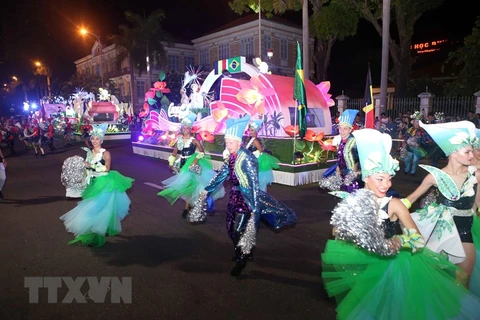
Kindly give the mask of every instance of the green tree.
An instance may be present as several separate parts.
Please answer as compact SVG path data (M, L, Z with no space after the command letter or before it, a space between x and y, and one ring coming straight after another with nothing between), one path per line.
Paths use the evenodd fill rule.
M478 16L474 27L471 34L464 38L464 46L451 53L446 63L451 62L456 66L462 66L461 70L458 75L458 77L454 82L450 83L446 86L446 93L450 95L461 95L468 96L480 90L480 75L478 71L480 68L480 16Z
M97 76L88 76L88 77L84 75L74 74L69 80L64 82L60 89L59 93L63 98L68 99L71 95L75 93L77 89L82 89L86 92L91 92L96 95L98 94L98 90L101 86L101 78ZM110 90L110 83L107 84L107 89Z
M128 10L124 14L126 19L133 27L129 29L128 40L129 48L128 53L132 55L133 63L140 73L147 71L148 85L152 86L151 73L152 66L161 66L165 64L166 60L166 55L163 43L170 42L170 37L162 27L161 23L165 17L163 10L157 9L147 16L138 14Z
M328 79L328 68L330 64L331 53L333 46L337 40L342 40L346 37L356 34L359 17L345 1L329 0L310 0L313 12L309 22L310 35L315 38L315 42L314 53L312 59L315 64L315 76L311 77L317 82ZM275 14L282 14L289 10L298 11L302 9L303 0L261 0L261 11L265 13L268 18ZM258 12L258 0L234 0L229 3L232 10L239 15L252 9Z
M402 97L407 95L407 91L410 75L412 62L412 57L410 51L410 46L415 24L422 15L424 13L440 6L446 0L412 0L408 1L402 0L391 0L391 19L395 24L395 28L390 28L389 47L390 56L394 65L390 79L395 85L396 96ZM371 23L381 38L383 33L382 22L382 0L338 0L353 6L363 18Z
M352 36L356 34L359 20L358 14L342 1L334 1L316 0L311 2L313 6L313 14L309 22L311 35L315 37L315 51L313 57L316 69L316 74L315 79L318 82L323 81L328 79L328 68L330 64L331 57L331 53L333 46L337 40L342 41L348 36Z
M134 65L135 67L134 57L140 60L142 56L140 50L136 46L136 41L134 31L125 25L119 25L119 34L110 36L109 38L115 45L119 49L119 53L116 58L116 65L120 66L123 61L127 59L128 60L130 79L130 102L131 106L135 106L135 97L139 94L135 92L135 71Z

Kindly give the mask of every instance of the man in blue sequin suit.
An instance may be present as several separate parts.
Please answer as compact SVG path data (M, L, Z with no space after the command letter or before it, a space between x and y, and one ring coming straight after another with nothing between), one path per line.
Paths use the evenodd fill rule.
M229 176L233 185L228 202L226 222L227 231L234 244L236 265L231 272L231 276L238 276L245 267L256 243L256 233L260 217L276 229L296 223L296 215L291 209L280 203L259 188L258 173L258 161L254 154L241 146L242 138L251 116L246 116L238 119L230 119L226 121L227 129L225 135L226 150L224 154L225 161L218 173L204 190L204 194L211 193Z

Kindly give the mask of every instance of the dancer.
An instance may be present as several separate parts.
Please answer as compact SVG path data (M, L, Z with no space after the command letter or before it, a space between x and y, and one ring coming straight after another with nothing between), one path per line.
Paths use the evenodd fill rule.
M52 123L52 118L48 118L47 121L48 124L46 136L48 140L47 139L47 144L51 152L56 150L54 146L54 136L55 132L54 127Z
M182 217L186 218L191 206L197 199L203 189L215 175L213 168L208 156L205 156L203 147L197 139L192 134L192 128L197 115L191 113L182 119L181 135L177 139L172 154L168 159L170 169L176 174L172 177L161 182L167 187L157 195L164 197L173 205L181 196L186 201L185 208L182 213ZM211 194L213 200L223 197L225 193L222 187Z
M82 136L81 136L84 140L86 147L90 149L90 142L89 144L90 133L93 129L93 127L91 126L89 121L88 118L84 118L84 123L81 128L82 132Z
M202 205L206 197L220 186L229 175L233 186L231 190L227 210L226 223L227 231L234 245L236 263L230 274L237 277L246 266L256 244L256 234L260 217L276 229L296 223L296 215L291 209L280 203L259 188L258 173L258 162L255 156L249 151L241 146L242 138L251 116L247 116L238 119L227 119L226 126L225 140L227 151L224 163L215 177L206 187L194 208L190 211L189 218L194 221L204 219L206 215L202 214Z
M462 268L465 272L466 277L463 282L468 284L475 263L476 255L472 232L475 211L479 207L480 201L477 189L480 177L479 171L472 163L473 158L472 145L476 142L475 127L469 120L456 122L433 124L420 124L436 142L448 158L448 164L441 169L426 165L419 165L429 172L417 189L403 200L408 208L432 187L438 190L437 201L413 213L412 217L427 240L426 246L433 251L445 254L449 260Z
M263 123L263 120L252 120L249 125L249 132L251 137L245 148L252 152L257 158L259 167L258 169L259 173L259 184L262 191L267 191L267 185L270 185L274 180L272 169L279 169L279 160L276 158L265 152L265 148L258 138L258 132L261 127Z
M360 176L359 159L354 136L352 134L354 120L359 110L345 109L339 119L339 131L341 140L338 149L337 155L338 159L335 165L328 169L324 174L322 179L319 184L320 187L333 191L340 190L350 192L352 192L364 186Z
M365 129L354 132L360 158L365 188L348 195L333 211L331 222L336 240L329 240L322 255L323 269L322 276L328 294L337 298L337 319L344 319L475 319L480 309L480 300L456 282L455 274L461 270L441 256L424 247L424 240L406 208L399 199L386 197L392 178L399 167L398 161L390 156L392 141L390 136L371 129ZM399 221L403 227L403 235L396 235L395 231Z
M25 137L29 139L31 139L30 140L35 152L35 156L38 156L39 153L38 150L39 149L41 153L41 156L45 156L45 153L43 147L42 148L43 142L43 136L42 131L37 120L35 119L32 121L33 125L32 134L28 135L26 133Z
M75 234L75 239L69 242L69 244L80 242L84 245L96 247L101 246L105 244L105 235L112 236L121 233L121 222L129 212L130 200L125 191L132 187L133 179L123 176L118 172L111 169L111 154L102 147L103 139L107 128L107 124L95 125L91 133L92 150L84 148L87 152L87 156L85 161L85 165L87 172L86 182L87 186L82 195L82 201L73 209L59 218L65 223L67 231Z
M6 179L6 173L7 161L4 156L1 150L0 148L0 200L5 198L2 192Z
M73 134L73 128L72 124L68 118L66 118L64 130L64 137L66 144L66 146L71 146L71 137Z

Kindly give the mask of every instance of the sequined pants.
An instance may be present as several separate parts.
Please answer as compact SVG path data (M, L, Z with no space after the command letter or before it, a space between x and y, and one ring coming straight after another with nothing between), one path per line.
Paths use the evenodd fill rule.
M235 246L238 241L235 241L237 230L238 230L237 216L240 216L251 211L249 207L246 203L240 191L233 187L230 192L229 202L227 206L226 225L227 232L230 237L234 243ZM248 219L244 222L246 227Z

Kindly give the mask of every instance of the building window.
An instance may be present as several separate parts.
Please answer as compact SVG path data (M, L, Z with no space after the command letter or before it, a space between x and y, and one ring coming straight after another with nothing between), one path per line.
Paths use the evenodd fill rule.
M194 57L192 56L184 56L184 67L187 68L189 66L194 66Z
M283 60L287 60L288 58L288 43L286 39L281 39L280 42L280 59Z
M227 59L230 57L229 48L229 44L227 43L228 44L223 44L219 45L218 50L219 60L222 60Z
M137 81L136 85L137 91L137 95L138 99L142 99L144 96L146 92L145 91L145 82L143 81Z
M253 37L251 37L247 38L241 39L240 53L242 56L249 57L254 55L253 44Z
M178 55L168 55L168 70L171 72L179 72L180 70L180 59Z
M266 56L266 54L267 50L272 48L271 43L271 37L269 35L265 35L264 38L264 47L262 49L263 52L262 52L261 56Z
M201 49L199 52L199 64L201 65L208 66L210 65L209 50L205 48L206 49Z

